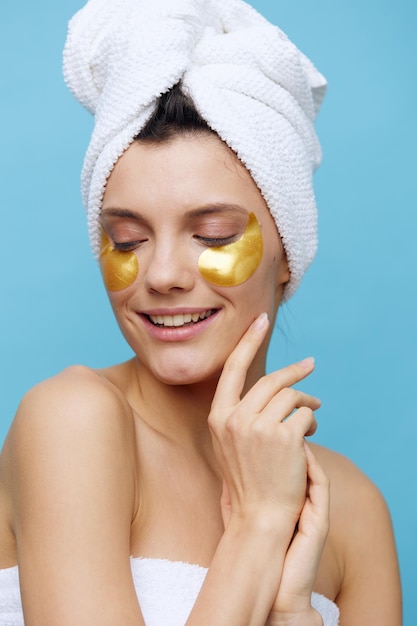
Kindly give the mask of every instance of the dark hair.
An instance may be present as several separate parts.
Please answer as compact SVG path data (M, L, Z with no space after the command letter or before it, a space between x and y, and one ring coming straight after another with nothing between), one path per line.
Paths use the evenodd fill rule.
M178 135L193 134L200 132L210 133L214 133L207 123L201 116L197 110L190 96L183 92L179 83L178 83L158 99L156 107L149 120L140 132L134 139L152 142L162 142L173 138Z

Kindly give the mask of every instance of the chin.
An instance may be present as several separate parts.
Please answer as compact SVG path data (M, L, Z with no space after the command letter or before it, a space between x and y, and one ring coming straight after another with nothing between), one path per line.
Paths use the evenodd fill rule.
M202 384L206 383L210 385L214 382L216 385L222 370L222 366L210 368L207 364L203 367L198 367L197 363L186 364L177 362L169 367L166 363L161 367L154 365L150 367L151 374L160 382L167 385L178 386L186 386Z

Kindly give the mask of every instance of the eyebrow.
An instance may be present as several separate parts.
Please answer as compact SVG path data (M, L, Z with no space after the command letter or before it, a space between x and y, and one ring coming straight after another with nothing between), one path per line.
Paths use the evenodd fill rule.
M246 209L239 205L231 203L211 203L185 212L184 217L186 219L196 218L208 215L225 213L231 211L238 212L246 216L248 215L248 211ZM112 217L128 218L133 219L140 220L147 223L147 220L139 213L133 210L122 208L111 207L102 209L101 218Z
M197 217L214 214L225 213L231 211L238 212L245 215L248 215L248 211L241 206L236 204L230 203L212 203L186 212L185 217L191 217L189 218Z

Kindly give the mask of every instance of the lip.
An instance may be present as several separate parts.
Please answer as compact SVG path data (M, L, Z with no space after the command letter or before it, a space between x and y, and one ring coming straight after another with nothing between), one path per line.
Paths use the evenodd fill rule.
M211 309L207 308L181 308L171 309L162 308L143 311L138 312L138 315L149 335L155 339L165 342L174 342L190 340L204 332L214 321L218 315L221 309L218 309L209 317L196 323L191 324L180 327L172 327L156 326L148 319L147 315L170 315L192 313L201 313Z
M181 307L177 307L175 308L162 308L148 309L140 311L139 314L148 315L170 315L172 316L178 314L188 314L199 313L199 314L208 310L213 310L217 307Z

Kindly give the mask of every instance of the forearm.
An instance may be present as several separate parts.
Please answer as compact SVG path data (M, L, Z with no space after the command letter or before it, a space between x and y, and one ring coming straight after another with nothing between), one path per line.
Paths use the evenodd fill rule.
M260 626L265 626L270 611L279 586L285 556L292 532L287 520L280 524L266 520L257 519L248 521L238 520L231 520L220 542L213 559L203 586L187 622L187 626Z

